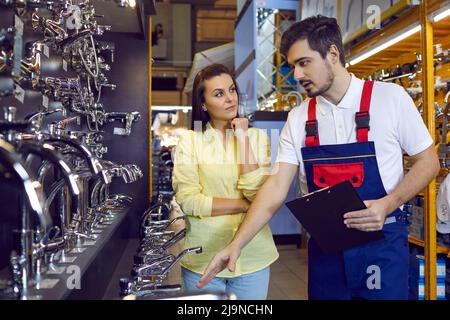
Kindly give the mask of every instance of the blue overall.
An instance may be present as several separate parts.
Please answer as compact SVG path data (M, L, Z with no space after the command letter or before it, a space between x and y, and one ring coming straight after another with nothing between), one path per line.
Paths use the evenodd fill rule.
M397 209L387 217L383 230L385 239L347 250L337 254L324 254L312 237L308 243L308 285L309 299L408 299L408 265L409 261L408 236L401 209ZM379 199L387 195L382 182L377 162L374 142L368 141L369 121L369 111L373 82L365 81L361 101L360 110L355 116L357 135L357 142L345 144L327 145L320 145L316 115L316 99L312 98L309 103L308 110L308 120L305 127L306 131L306 146L301 149L306 175L309 192L333 185L348 179L363 200Z

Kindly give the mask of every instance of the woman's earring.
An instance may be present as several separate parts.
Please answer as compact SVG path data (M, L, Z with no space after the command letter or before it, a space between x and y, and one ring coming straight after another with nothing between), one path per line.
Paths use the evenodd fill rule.
M202 105L203 112L204 110L206 113L207 109L205 106L205 105Z

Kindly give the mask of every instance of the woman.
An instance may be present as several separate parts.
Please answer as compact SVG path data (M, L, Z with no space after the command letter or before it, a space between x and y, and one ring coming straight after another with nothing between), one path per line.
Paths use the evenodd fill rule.
M192 130L187 131L180 139L175 152L175 164L173 174L173 184L177 200L187 217L187 232L185 242L185 247L203 246L202 254L185 256L181 264L185 290L197 290L196 285L208 263L216 253L230 242L238 228L257 191L266 179L271 161L268 137L263 131L255 128L248 128L248 120L237 117L239 94L236 82L226 67L217 63L205 68L198 73L194 80L192 96ZM270 265L279 257L269 227L267 224L252 241L243 250L234 273L224 269L205 289L233 292L240 299L266 299L270 273Z

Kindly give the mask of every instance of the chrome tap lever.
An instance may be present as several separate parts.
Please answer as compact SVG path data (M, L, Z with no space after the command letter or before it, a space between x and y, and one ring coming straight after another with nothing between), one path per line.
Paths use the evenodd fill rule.
M131 274L134 278L139 278L150 277L156 274L157 275L163 272L164 266L170 264L175 258L171 253L166 255L162 255L149 261L147 261L145 265L136 266L132 269Z
M186 233L186 229L185 228L181 230L176 234L162 246L162 250L165 251L167 250L174 245L179 241L185 237Z
M80 123L79 122L81 117L77 116L73 116L75 117L66 118L58 121L53 122L50 126L50 134L54 136L59 136L64 135L66 127L70 124L74 122Z
M201 246L199 247L188 248L184 250L172 261L170 265L169 265L165 268L160 276L166 276L170 271L185 255L193 253L198 254L202 253L202 248Z
M136 178L136 180L137 180L143 177L143 173L141 169L136 165L134 164L129 164L131 165L127 165L130 169L131 170L133 171Z
M155 214L147 213L142 220L140 228L140 238L142 239L145 235L145 234L149 233L153 231L161 231L166 229L175 223L180 220L185 219L185 216L181 216L177 217L172 220L149 220L148 217L152 218L154 217L158 218L161 215L158 213Z
M151 235L155 232L160 232L165 230L180 220L185 220L185 216L179 216L171 220L150 221L147 226L145 226L143 230L143 234L144 236Z
M125 122L125 126L124 131L120 133L127 136L131 134L131 127L133 123L138 121L140 118L140 113L136 111L134 112L116 112L106 113L106 119L110 122L119 120L117 121Z
M41 127L42 118L45 116L47 116L57 112L62 112L65 110L62 108L56 108L50 110L50 109L42 111L35 112L28 115L24 118L25 120L30 122L35 120L35 121L39 122L38 128L40 129Z
M126 166L122 166L122 170L123 174L122 176L125 183L132 183L136 181L137 179L137 178L132 170L130 170L130 168Z
M167 240L166 240L161 237L156 237L149 239L148 237L147 240L149 243L150 249L146 247L141 248L141 254L148 255L148 254L161 253L166 251L171 247L174 245L183 238L185 237L186 233L186 229L184 228L177 233L171 238Z
M48 231L42 238L39 242L39 247L42 248L46 248L50 242L60 234L61 230L58 226L52 226Z
M171 238L166 238L169 237L173 237L176 231L168 230L157 231L153 230L150 232L146 233L145 237L141 240L141 247L145 247L151 245L154 241L156 239L160 239L164 241L166 241Z
M186 231L187 230L183 229L169 239L166 239L164 235L158 236L147 236L142 240L143 242L140 247L139 251L139 255L153 255L158 254L156 255L162 254L165 252L171 247L185 236ZM163 234L168 231L161 233Z
M147 277L154 278L156 277L159 281L163 280L176 264L186 255L192 253L198 254L202 252L202 247L194 247L183 250L178 256L168 255L149 261L145 266L138 268L133 269L132 274L139 279L139 278L146 279Z

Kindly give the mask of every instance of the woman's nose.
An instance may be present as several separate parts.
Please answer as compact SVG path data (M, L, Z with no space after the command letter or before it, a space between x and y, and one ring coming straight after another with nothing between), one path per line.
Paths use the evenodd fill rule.
M228 102L232 101L233 98L231 94L229 93L226 93L225 95L227 103Z

